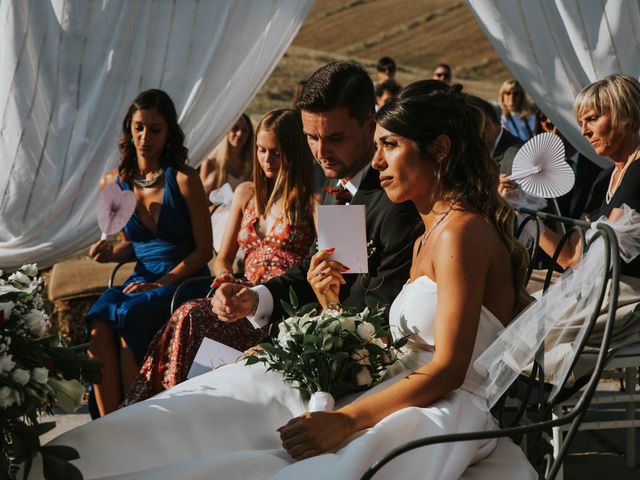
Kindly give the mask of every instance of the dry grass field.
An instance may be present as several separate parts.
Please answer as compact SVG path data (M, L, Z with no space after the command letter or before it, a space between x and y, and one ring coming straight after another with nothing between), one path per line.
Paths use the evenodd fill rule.
M331 60L355 60L365 65L371 73L375 73L375 63L379 57L386 55L395 59L398 65L398 81L403 84L420 79L429 78L435 65L440 62L450 63L455 81L462 83L467 91L495 101L499 86L510 74L486 38L465 0L318 0L287 52L248 109L252 116L259 116L270 109L290 105L294 86L298 81L306 78L318 67Z

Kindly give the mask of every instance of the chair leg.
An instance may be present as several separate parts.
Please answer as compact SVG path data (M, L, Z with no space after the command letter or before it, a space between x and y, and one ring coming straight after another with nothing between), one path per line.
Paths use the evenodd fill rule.
M626 429L626 465L630 468L634 468L636 463L636 426L634 421L635 419L635 402L631 401L627 403L626 410L626 419L632 421L632 426ZM635 390L637 369L636 367L627 367L625 370L626 393L634 394Z
M560 426L552 427L553 445L553 454L554 458L557 458L561 448L563 436L562 430ZM563 480L563 476L564 462L563 462L558 471L557 475L555 476L555 480ZM560 407L555 407L552 413L552 419L558 418L558 415L556 413L556 408L562 408Z

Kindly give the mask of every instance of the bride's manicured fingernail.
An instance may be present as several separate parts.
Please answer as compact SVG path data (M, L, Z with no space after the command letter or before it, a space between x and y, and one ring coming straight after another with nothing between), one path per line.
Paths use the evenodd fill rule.
M331 253L335 251L335 248L330 248L326 249L327 252Z

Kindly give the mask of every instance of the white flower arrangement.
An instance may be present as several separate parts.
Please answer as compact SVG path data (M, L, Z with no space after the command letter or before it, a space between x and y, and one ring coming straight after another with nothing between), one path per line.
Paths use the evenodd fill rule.
M69 411L74 411L80 406L84 393L84 388L78 379L96 383L100 381L99 362L90 359L82 352L83 346L72 349L62 346L57 336L48 336L49 324L48 317L43 309L44 304L41 294L43 283L35 264L28 264L7 276L1 269L0 271L0 478L14 478L17 465L24 464L26 474L36 453L42 455L46 478L82 479L81 473L67 461L77 458L76 450L66 447L53 447L41 446L38 437L55 426L55 422L38 424L38 416L49 413L57 403ZM71 381L74 388L67 388Z
M387 368L397 360L397 353L406 343L406 337L392 341L387 328L383 325L384 307L370 311L367 307L360 313L346 308L330 309L319 312L317 304L310 304L298 309L295 293L290 290L290 305L283 302L283 306L289 317L280 322L278 337L264 343L247 360L247 364L264 363L269 370L281 372L285 380L312 397L318 392L327 393L338 399L347 394L367 389L379 382Z

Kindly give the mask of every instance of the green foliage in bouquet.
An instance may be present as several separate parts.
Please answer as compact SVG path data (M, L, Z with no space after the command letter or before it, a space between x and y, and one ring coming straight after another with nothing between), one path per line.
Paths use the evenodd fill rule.
M43 310L42 289L42 280L35 265L26 265L9 275L0 271L0 480L16 478L19 465L24 465L24 479L28 476L35 455L39 453L42 457L45 478L52 480L62 479L69 480L82 479L82 474L68 461L78 458L77 452L70 447L58 446L41 446L39 436L54 428L55 422L38 423L38 416L51 413L54 406L59 405L68 411L74 411L80 406L84 393L84 387L81 382L99 383L101 378L99 362L88 358L84 352L85 344L71 349L64 347L56 336L46 334L49 326L48 318Z
M290 304L282 302L283 308L289 316L279 324L279 336L261 344L254 354L246 359L249 365L261 362L267 365L268 370L281 372L285 380L308 395L318 392L329 392L336 400L351 393L368 389L379 382L386 369L397 360L397 354L407 341L405 337L393 341L384 322L384 307L370 311L367 307L361 312L343 307L321 311L318 304L308 304L298 309L298 301L294 291L290 290Z

